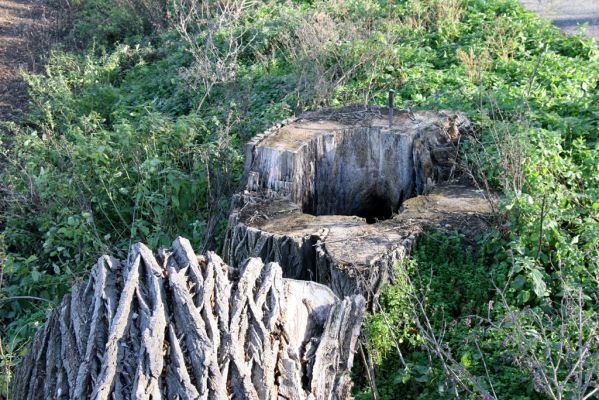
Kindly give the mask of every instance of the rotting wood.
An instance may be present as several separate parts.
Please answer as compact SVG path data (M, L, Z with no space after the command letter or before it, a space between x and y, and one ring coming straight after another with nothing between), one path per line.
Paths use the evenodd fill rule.
M154 254L142 244L133 245L128 260L120 261L106 256L99 258L88 283L75 286L36 335L29 352L15 374L14 399L120 398L227 399L349 399L351 384L349 374L367 298L376 295L381 284L392 277L393 268L404 259L418 235L428 228L481 230L491 209L481 191L451 181L460 134L473 128L463 114L442 112L395 113L391 130L381 110L347 108L313 113L283 122L255 139L246 147L246 189L234 197L225 244L225 262L213 253L197 257L186 239L178 238L169 249Z
M277 263L264 263L258 258L248 259L238 270L230 268L213 252L198 258L185 238L177 238L170 249L154 254L142 244L133 245L127 261L121 262L104 255L94 267L89 282L77 285L56 310L52 311L44 328L37 333L27 355L14 375L13 399L161 399L344 399L349 396L351 385L349 374L365 307L364 297L357 295L340 300L329 288L317 283L283 279L281 269Z
M281 265L285 277L315 281L328 285L339 296L361 293L367 297L376 296L382 283L392 278L394 266L401 262L420 233L430 227L452 230L475 230L484 226L484 221L491 210L482 192L466 185L452 181L457 159L457 144L462 134L473 132L473 126L462 113L444 111L396 112L390 130L386 109L350 107L311 113L285 121L253 139L246 147L245 188L233 198L223 254L224 260L232 266L249 257L260 257L264 262L275 261Z

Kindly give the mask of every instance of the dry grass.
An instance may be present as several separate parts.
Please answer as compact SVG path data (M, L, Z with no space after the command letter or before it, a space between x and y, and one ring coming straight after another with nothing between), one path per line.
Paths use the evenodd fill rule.
M473 48L470 48L466 51L460 48L456 52L456 56L463 64L467 77L473 82L478 82L483 72L489 68L491 64L491 60L489 54L486 50L475 52Z
M455 32L459 24L463 11L461 0L418 0L411 3L411 7L412 15L406 18L405 23L415 29L421 29L444 30L448 32Z

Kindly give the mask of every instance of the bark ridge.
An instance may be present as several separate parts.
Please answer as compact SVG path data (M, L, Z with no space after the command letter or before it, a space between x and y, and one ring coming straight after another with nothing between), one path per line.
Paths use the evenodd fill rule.
M45 326L36 335L29 351L16 373L13 394L15 399L229 399L343 399L349 397L351 386L349 373L365 307L365 299L358 295L339 300L328 287L316 283L284 279L278 263L264 263L258 258L247 259L239 269L230 268L214 253L197 256L186 239L177 238L170 249L152 253L143 243L132 246L128 259L123 262L104 255L98 260L87 283L76 285L56 310L52 311Z

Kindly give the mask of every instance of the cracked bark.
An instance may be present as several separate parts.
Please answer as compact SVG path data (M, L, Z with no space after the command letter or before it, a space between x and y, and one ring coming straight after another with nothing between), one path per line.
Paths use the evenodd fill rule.
M284 277L320 282L329 287L340 297L359 293L369 298L376 296L382 283L392 279L394 267L404 259L419 234L429 227L443 228L447 225L465 227L480 225L479 215L487 215L490 210L482 193L474 188L451 181L457 155L457 143L461 134L472 131L472 124L463 114L449 111L419 111L412 114L397 112L390 127L385 109L349 107L306 114L278 125L253 139L246 147L245 173L246 187L234 196L223 251L223 259L232 266L249 257L259 257L265 262L275 261L281 265Z
M280 265L250 258L238 270L230 268L214 253L197 257L186 239L178 238L169 249L154 254L142 244L132 246L128 260L123 262L103 255L94 267L89 282L75 286L59 307L51 313L44 328L37 333L27 355L15 374L13 393L14 399L62 399L75 398L106 399L225 399L229 398L252 399L345 399L351 387L349 373L366 302L361 295L340 300L328 288L316 283L283 279Z

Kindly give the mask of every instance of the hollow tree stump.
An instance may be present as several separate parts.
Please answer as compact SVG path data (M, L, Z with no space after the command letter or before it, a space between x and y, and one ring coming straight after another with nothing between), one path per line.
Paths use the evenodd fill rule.
M213 252L198 258L185 239L178 238L169 249L154 254L142 244L133 246L128 260L122 262L106 256L99 259L87 284L77 284L37 334L28 353L15 374L13 394L14 399L64 399L71 398L114 399L145 398L202 399L345 399L351 395L349 374L366 302L391 275L395 264L404 258L418 234L428 227L480 229L490 208L481 191L452 182L456 153L455 143L463 132L471 129L470 123L461 113L440 112L396 113L390 128L383 109L345 109L308 114L280 125L251 141L246 148L245 190L234 197L223 253L228 266Z
M351 385L349 374L366 301L360 295L339 300L329 288L317 283L284 279L279 265L252 258L241 264L240 270L229 268L214 252L202 257L195 256L187 239L178 238L170 248L154 254L142 244L133 245L127 262L105 256L98 259L88 283L76 285L51 314L44 328L38 332L27 355L15 374L13 398L18 399L278 399L346 399Z
M244 176L247 183L243 191L234 196L224 247L224 259L232 266L248 257L260 257L264 262L275 261L281 265L285 277L319 282L328 286L339 296L361 293L367 297L376 295L381 284L390 278L395 264L404 258L417 235L428 227L466 227L483 224L481 217L491 212L482 192L468 186L452 183L460 135L472 129L472 125L463 114L445 111L396 112L390 128L385 109L376 108L360 109L355 107L307 114L296 119L289 120L258 136L247 145Z

